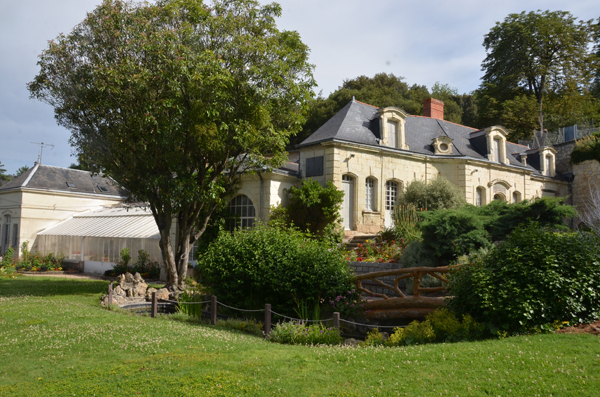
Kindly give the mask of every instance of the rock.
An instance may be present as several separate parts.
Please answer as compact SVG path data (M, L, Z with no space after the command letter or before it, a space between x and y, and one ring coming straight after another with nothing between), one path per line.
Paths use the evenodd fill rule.
M134 277L131 273L125 273L124 275L120 275L117 279L119 285L115 288L115 292L119 288L124 292L117 294L121 296L132 297L146 297L146 291L148 287L139 273L136 273Z
M170 296L170 293L168 289L166 288L161 288L161 289L157 291L157 299L168 300L169 300Z
M117 296L126 296L126 292L118 285L113 291L113 295Z
M390 339L389 338L389 333L387 332L380 332L384 340Z
M353 338L349 338L344 340L343 345L354 347L356 347L359 345L360 341Z

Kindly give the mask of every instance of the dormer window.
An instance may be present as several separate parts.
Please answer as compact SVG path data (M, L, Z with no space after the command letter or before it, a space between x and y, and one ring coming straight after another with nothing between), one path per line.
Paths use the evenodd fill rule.
M435 154L452 154L453 140L453 139L446 136L441 136L439 137L434 139L432 146L433 146Z
M506 155L506 137L509 133L503 127L496 126L485 129L486 133L486 137L488 150L488 160L496 162L503 164L509 164L509 161Z
M546 146L539 149L540 163L540 170L543 175L547 176L554 177L556 173L555 170L555 156L557 152L553 147Z
M395 148L397 148L397 143L398 141L397 136L398 128L398 124L396 121L392 121L388 120L387 123L387 128L388 146Z
M497 138L494 138L493 141L493 153L494 161L499 162L501 162L500 152L501 144L501 140Z
M381 134L380 145L401 149L409 149L409 148L405 140L405 120L408 115L407 113L398 108L393 107L379 108L380 118L380 128Z
M75 184L73 182L69 181L66 182L67 186L67 187L72 188L76 187L75 186Z
M108 192L108 188L106 186L98 185L97 186L98 190L101 192Z

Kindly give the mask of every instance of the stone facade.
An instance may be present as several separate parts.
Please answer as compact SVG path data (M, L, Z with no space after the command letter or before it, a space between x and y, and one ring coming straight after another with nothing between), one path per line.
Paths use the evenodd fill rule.
M402 190L412 180L430 181L439 174L458 186L463 192L468 203L476 204L476 189L480 189L484 192L482 205L492 201L495 195L502 195L505 200L512 201L514 197L518 197L518 201L547 195L564 196L568 195L568 182L554 178L540 175L532 175L530 170L517 168L504 164L477 159L432 157L415 153L395 151L383 146L376 148L348 143L328 142L320 145L302 148L300 152L300 170L305 169L307 157L324 156L325 162L324 175L314 178L323 184L331 180L338 189L342 189L342 177L349 174L354 180L354 201L353 215L354 223L352 230L363 233L376 233L384 228L385 218L386 181L395 181ZM366 182L367 177L375 181L375 205L373 210L365 210L366 194Z
M573 204L580 213L586 213L586 204L587 204L591 194L599 194L600 163L595 160L588 160L573 166L573 173L574 177L572 187Z

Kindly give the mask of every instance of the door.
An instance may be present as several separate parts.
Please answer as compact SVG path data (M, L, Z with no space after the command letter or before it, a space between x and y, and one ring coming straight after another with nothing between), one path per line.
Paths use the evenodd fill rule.
M342 211L343 226L345 230L352 230L354 221L353 223L354 191L354 180L351 176L347 175L342 175L342 184L344 195Z
M387 229L393 226L393 213L396 203L398 191L398 183L389 180L386 184L386 190L385 213L385 217L384 224Z

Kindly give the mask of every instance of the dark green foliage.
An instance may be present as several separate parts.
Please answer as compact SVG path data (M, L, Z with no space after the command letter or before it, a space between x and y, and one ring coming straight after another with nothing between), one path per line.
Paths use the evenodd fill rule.
M569 205L563 205L565 198L556 198L544 197L533 201L525 200L518 203L510 204L500 201L494 201L483 207L478 208L478 214L486 220L486 229L490 234L491 241L499 241L505 239L508 234L518 226L523 223L532 221L537 222L542 226L550 226L567 229L563 224L564 219L573 217L577 214L575 208Z
M197 268L202 284L211 288L221 301L229 305L249 309L263 308L265 303L271 303L274 310L294 316L297 301L305 301L311 298L326 298L334 295L335 291L345 291L350 290L352 277L341 252L337 248L314 239L296 229L275 225L270 226L259 224L253 229L221 233L199 260Z
M144 250L138 250L138 258L136 262L132 264L129 263L131 259L129 249L125 248L120 253L121 261L117 262L113 268L105 272L106 276L114 277L128 272L133 274L140 273L144 279L158 279L160 276L160 266L158 262L150 260L148 253Z
M575 146L571 154L571 162L574 164L579 164L585 161L590 160L595 160L600 162L600 133L595 133L590 136L584 138L576 142Z
M8 182L12 179L10 175L5 174L6 170L4 165L0 162L0 186L7 182Z
M529 138L534 130L554 129L583 120L587 120L597 112L597 107L588 91L597 59L592 50L593 33L598 29L591 21L579 21L567 11L539 11L523 12L519 14L509 14L502 22L498 22L485 37L483 42L487 55L482 64L483 75L482 84L476 94L479 113L479 127L500 124L512 131L508 139Z
M485 227L485 219L477 214L476 207L470 205L456 210L442 209L431 212L427 212L422 215L424 219L420 224L420 228L423 236L423 243L425 250L429 250L440 265L446 265L460 255L490 245L490 236Z
M600 240L591 234L573 233L561 233L542 228L539 224L535 223L516 230L506 240L486 255L473 257L469 262L458 267L450 276L450 292L454 297L449 304L450 308L460 314L471 314L477 321L485 323L492 335L502 331L510 333L527 332L549 328L549 324L559 321L585 322L597 319L600 313Z
M340 211L344 193L336 188L332 182L327 182L325 187L315 180L308 179L302 181L301 187L299 188L293 186L285 191L289 198L289 205L285 208L281 207L275 208L272 217L284 221L289 224L297 227L301 230L310 232L313 235L322 238L332 238L337 242L341 229L341 222Z
M412 204L419 210L453 209L463 207L466 203L463 192L455 185L442 176L438 176L428 183L418 180L414 180L407 185L406 190L400 193L397 200L397 205L404 206Z
M519 225L534 221L543 226L566 229L563 223L564 219L577 215L573 206L563 205L564 198L553 198L545 197L531 201L525 200L515 204L509 204L505 202L495 201L483 207L477 207L470 205L454 210L441 210L422 213L423 220L419 225L423 238L423 249L431 254L439 265L446 265L459 256L481 248L489 247L492 242L503 240Z
M413 241L405 249L399 261L402 268L417 267L437 267L441 265L435 256L434 258L432 251L425 248L423 241Z

